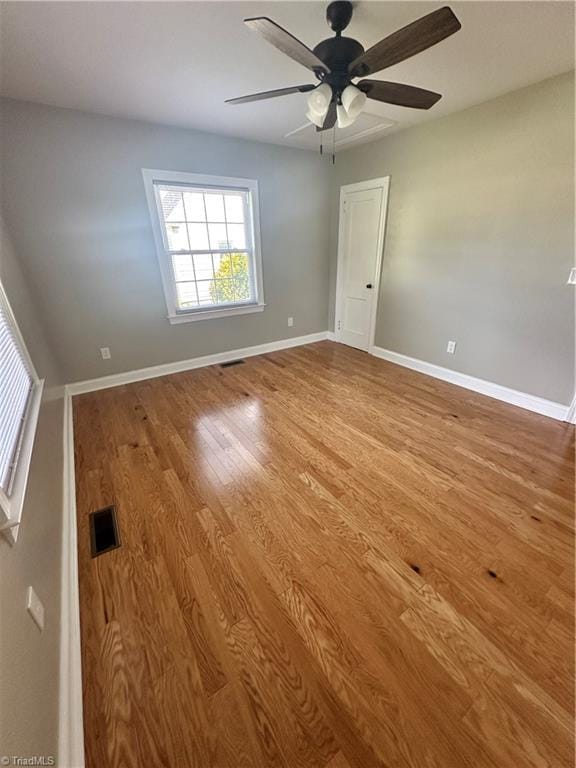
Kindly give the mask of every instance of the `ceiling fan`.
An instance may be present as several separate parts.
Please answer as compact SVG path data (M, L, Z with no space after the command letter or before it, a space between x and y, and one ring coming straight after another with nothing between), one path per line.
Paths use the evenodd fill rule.
M326 13L327 22L336 35L322 41L312 50L294 36L267 17L245 18L244 23L285 54L313 72L320 83L300 85L252 94L228 100L228 104L240 104L292 94L309 92L307 117L320 132L337 125L342 128L349 126L356 120L363 108L367 98L400 106L422 109L429 109L441 98L440 94L410 85L363 78L354 85L353 80L371 75L425 50L461 29L460 22L449 7L443 7L426 15L386 37L367 50L356 40L341 35L350 22L353 12L353 4L347 0L336 0L328 5Z

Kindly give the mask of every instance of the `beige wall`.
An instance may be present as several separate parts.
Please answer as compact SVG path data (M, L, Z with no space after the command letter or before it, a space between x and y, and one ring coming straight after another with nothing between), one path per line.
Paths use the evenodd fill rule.
M341 153L337 158L332 208L336 212L339 186L379 176L391 176L388 219L376 335L378 346L568 405L574 393L574 287L565 285L574 257L574 73L568 73L453 115ZM331 290L334 297L336 254L335 221L333 225ZM456 355L446 354L447 340L457 340Z
M62 530L62 439L63 405L61 397L42 404L34 448L25 502L16 544L12 547L0 535L0 709L0 755L56 755L58 732L58 712L61 536ZM0 221L0 277L39 375L46 378L46 394L55 399L55 388L61 381L58 364L45 340L41 321L35 309L36 301L28 289L24 275L5 228ZM26 592L29 585L35 588L45 607L45 628L41 634L26 611Z
M39 376L46 379L46 389L63 384L60 364L46 335L43 318L38 309L39 296L31 290L30 281L24 271L22 260L16 252L11 234L0 212L0 280L6 291L13 311L16 315L18 324ZM0 176L4 168L0 164Z
M80 380L326 330L328 317L329 231L329 165L315 153L122 119L4 100L1 113L4 204L6 220L41 303L42 317L61 358L67 382ZM168 322L142 177L142 167L251 178L259 181L263 266L266 310L262 313L171 326ZM98 349L110 346L113 359L103 362ZM288 328L287 317L294 317L294 328Z

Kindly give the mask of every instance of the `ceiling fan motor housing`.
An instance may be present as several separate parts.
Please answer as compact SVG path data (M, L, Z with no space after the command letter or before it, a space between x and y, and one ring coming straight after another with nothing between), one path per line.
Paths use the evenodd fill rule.
M338 36L329 38L319 43L313 50L313 51L327 66L332 72L339 72L348 74L348 65L356 58L364 52L363 46L357 41L351 38Z
M350 37L342 37L342 32L350 23L354 9L351 2L347 0L334 0L326 10L326 19L329 25L336 33L335 37L330 37L320 43L314 48L314 52L328 68L330 72L317 71L316 76L321 80L331 86L334 94L334 98L337 103L341 103L342 92L352 81L352 77L348 69L348 65L364 52L364 47Z
M328 5L326 12L326 18L329 25L333 31L339 34L349 25L353 12L353 4L347 0L336 0Z
M363 46L354 39L340 36L327 39L321 42L314 48L314 53L329 67L330 73L320 72L318 76L332 87L337 99L341 93L350 83L352 78L347 66L365 51Z
M351 38L341 36L341 31L348 26L352 17L353 9L352 3L347 0L337 0L327 5L326 17L329 25L336 34L335 36L322 41L312 50L326 65L330 71L328 73L322 72L317 72L317 76L332 87L335 99L340 102L341 93L351 82L352 78L348 69L349 64L364 53L364 48L359 42Z

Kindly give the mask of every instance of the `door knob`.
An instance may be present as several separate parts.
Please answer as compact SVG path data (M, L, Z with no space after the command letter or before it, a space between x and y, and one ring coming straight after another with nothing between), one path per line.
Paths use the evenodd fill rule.
M368 289L372 289L372 287L373 287L371 283L367 283L369 284L366 284L366 288Z

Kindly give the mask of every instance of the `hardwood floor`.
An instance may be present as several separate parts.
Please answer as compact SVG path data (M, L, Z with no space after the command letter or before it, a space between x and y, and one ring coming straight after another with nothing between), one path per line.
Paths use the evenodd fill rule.
M325 342L245 360L245 365L201 369L76 397L74 404L86 759L87 768L115 766L206 768L410 768L536 768L573 766L574 666L574 428L403 369L341 345ZM90 559L89 512L116 504L123 546L95 559Z

